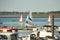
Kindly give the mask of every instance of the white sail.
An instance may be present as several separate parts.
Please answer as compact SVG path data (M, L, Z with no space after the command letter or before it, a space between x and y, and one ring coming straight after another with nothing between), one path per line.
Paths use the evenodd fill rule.
M21 13L20 20L18 21L22 22L22 15Z
M30 12L26 19L26 22L32 22L32 13Z
M29 16L32 20L32 13L30 11Z
M48 18L48 22L51 22L51 19L49 14Z
M48 20L48 25L51 25L51 17L49 13Z
M19 20L19 24L23 24L22 19L22 13Z
M26 19L25 24L25 26L32 26L32 13L30 12Z

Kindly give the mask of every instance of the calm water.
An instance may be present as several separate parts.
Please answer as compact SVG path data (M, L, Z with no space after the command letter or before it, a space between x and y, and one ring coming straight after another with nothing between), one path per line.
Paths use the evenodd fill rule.
M17 22L19 22L19 18L0 18L0 22L4 23L1 25L6 26L10 26L17 27L21 27L21 25ZM33 18L33 21L32 22L37 25L40 26L46 25L47 23L48 18ZM60 26L60 18L54 18L54 22L55 20L54 25ZM25 22L26 18L23 18L23 22ZM23 26L24 28L24 23Z
M4 23L1 25L6 26L18 27L18 28L22 26L17 22L19 22L19 18L0 18L0 22ZM33 21L32 22L37 25L40 26L47 25L47 22L48 18L33 18ZM58 26L60 26L60 18L54 18L54 22L55 20L54 24ZM29 32L27 31L23 31L25 30L19 32L21 33L19 34L20 36L25 35L25 36L29 34ZM25 22L26 18L23 18L23 22ZM23 26L21 27L24 27L24 23Z

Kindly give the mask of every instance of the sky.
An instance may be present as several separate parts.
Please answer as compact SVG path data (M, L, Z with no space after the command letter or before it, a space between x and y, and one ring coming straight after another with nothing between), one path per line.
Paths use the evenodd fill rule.
M14 12L12 11L23 12L29 11L38 12L43 12L56 11L60 11L60 0L0 0L0 11L10 11Z

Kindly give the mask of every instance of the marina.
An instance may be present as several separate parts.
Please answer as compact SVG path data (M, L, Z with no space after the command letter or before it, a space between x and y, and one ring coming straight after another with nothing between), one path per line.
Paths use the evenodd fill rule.
M42 17L38 18L40 17L35 17L35 19L32 15L32 13L30 13L26 16L28 17L23 17L22 13L21 15L20 13L20 17L6 17L8 16L2 17L4 16L0 17L0 33L1 39L0 37L1 40L3 39L6 40L4 39L8 40L50 40L48 39L55 40L59 40L60 36L60 18L58 16L58 19L56 15L56 18L54 15L48 14L47 17ZM5 37L6 35L6 38L2 38L3 37ZM9 34L9 35L6 34L10 33ZM54 17L53 18L53 16L54 16ZM11 28L10 29L10 27L11 27ZM1 34L1 32L2 32L2 33ZM10 36L11 35L13 36ZM8 38L8 36L9 36L9 37ZM12 37L13 37L13 38L12 39ZM11 39L9 39L9 38L10 38Z
M0 40L60 40L60 0L0 0Z

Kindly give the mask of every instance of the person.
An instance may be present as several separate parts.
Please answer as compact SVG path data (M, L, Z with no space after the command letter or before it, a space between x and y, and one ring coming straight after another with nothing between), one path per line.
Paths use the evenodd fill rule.
M36 40L39 40L39 33L40 33L37 28L37 35Z

